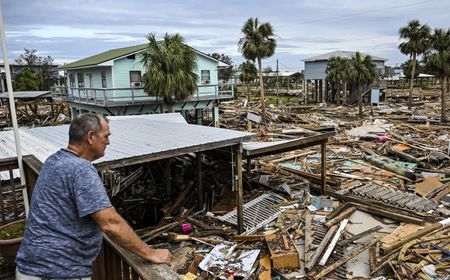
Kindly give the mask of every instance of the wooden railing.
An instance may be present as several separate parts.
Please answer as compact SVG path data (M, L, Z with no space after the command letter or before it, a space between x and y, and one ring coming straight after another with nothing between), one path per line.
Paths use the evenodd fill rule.
M29 183L24 186L20 185L17 157L12 158L0 159L0 215L1 219L0 223L4 224L25 218L23 196L22 191L25 186L29 198L31 195L32 187L37 180L37 176L42 164L33 156L25 156L23 159L24 170L26 181Z
M178 275L167 265L156 265L148 263L141 258L127 251L116 244L105 236L102 246L101 252L94 263L93 269L94 273L92 277L93 280L136 280L141 279L145 280L172 279L178 279ZM12 158L0 159L0 210L1 224L4 224L25 218L24 209L24 204L22 194L22 187L20 184L18 169L18 162L16 157ZM23 157L23 163L26 182L26 188L29 200L31 201L33 188L36 182L43 164L34 155L28 155Z

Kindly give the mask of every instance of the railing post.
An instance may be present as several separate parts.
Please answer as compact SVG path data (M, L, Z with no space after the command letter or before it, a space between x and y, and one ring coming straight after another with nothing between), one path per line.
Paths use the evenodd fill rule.
M134 88L131 88L131 93L132 97L131 95L132 99L132 104L134 104L135 103L134 98Z

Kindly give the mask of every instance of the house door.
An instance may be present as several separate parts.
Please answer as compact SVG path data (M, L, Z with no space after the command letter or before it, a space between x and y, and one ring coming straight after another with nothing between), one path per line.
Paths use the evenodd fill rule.
M89 80L90 90L89 98L94 99L95 97L95 90L93 89L94 87L93 81L93 77L92 73L88 73Z

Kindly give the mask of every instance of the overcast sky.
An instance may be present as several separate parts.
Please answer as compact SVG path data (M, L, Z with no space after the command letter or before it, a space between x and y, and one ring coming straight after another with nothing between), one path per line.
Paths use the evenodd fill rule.
M273 56L262 61L264 66L270 65L274 67L278 58L280 71L296 71L304 68L303 59L313 56L337 50L357 51L386 58L388 65L402 64L408 57L400 53L397 47L399 43L398 29L412 19L417 19L433 28L450 28L450 0L429 0L425 1L403 0L370 0L271 0L221 0L200 1L195 0L38 0L0 0L2 3L5 29L10 61L22 53L24 48L37 49L40 56L51 55L58 63L73 61L111 49L146 43L145 35L154 31L159 39L164 33L180 33L189 45L205 53L218 52L228 54L236 65L244 61L238 50L237 43L242 36L241 27L249 17L258 17L261 22L269 22L273 25L277 40L277 49Z

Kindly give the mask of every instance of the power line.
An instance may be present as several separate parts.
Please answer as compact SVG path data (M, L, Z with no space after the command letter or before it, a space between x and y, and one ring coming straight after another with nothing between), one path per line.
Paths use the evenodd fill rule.
M298 24L303 25L313 23L329 21L345 18L357 16L372 13L389 10L411 6L419 5L424 3L428 4L433 1L436 1L434 0L430 0L428 1L422 1L408 4L400 5L393 6L384 8L368 10L369 11L363 11L340 16L331 17L322 19L318 19L300 22L295 24L298 25Z

